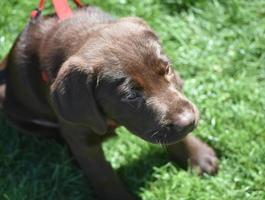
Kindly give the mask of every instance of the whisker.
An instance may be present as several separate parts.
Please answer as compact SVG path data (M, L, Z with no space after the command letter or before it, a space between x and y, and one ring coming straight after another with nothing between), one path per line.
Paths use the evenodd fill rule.
M159 144L162 149L163 149L163 144L161 140L159 138Z
M164 142L162 142L161 145L162 145L162 149L165 150L166 150L166 146Z
M168 145L165 145L164 147L166 152L169 153Z
M160 131L155 131L151 136L152 138L158 134L159 132Z

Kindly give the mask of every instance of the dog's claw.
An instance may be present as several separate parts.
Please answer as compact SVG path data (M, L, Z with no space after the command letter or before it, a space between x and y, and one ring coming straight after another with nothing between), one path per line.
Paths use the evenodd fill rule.
M200 148L194 155L190 155L190 162L191 168L195 170L199 175L203 175L205 173L212 175L216 174L218 170L218 160L213 149L204 143L200 146Z
M195 137L191 136L188 136L187 138L180 142L174 145L168 147L168 149L172 159L179 164L184 168L186 168L191 167L198 175L202 175L206 173L212 175L216 174L218 170L218 159L213 149L199 139Z

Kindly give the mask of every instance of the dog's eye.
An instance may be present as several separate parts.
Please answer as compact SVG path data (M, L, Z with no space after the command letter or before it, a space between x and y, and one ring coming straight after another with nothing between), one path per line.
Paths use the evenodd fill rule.
M134 100L139 97L140 97L140 94L136 91L131 91L133 92L129 92L131 93L127 95L127 100L130 100L128 101L133 100Z
M123 101L127 102L139 100L141 97L141 95L139 91L133 90L131 92L125 95L122 99Z
M137 93L135 92L131 92L133 93L130 93L127 97L128 100L132 100L138 97Z

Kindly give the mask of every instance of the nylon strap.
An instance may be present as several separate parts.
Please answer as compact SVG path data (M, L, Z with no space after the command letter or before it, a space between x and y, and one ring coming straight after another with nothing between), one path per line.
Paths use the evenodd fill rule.
M68 4L68 1L66 0L52 0L53 5L57 16L58 16L59 20L61 21L68 18L72 15L72 10ZM45 7L45 0L40 0L39 3L39 7L34 10L33 10L31 14L31 18L34 19L38 17L44 9ZM73 0L77 7L82 8L83 6L83 5L80 0Z
M69 18L73 14L71 9L68 4L67 0L52 0L55 11L60 21L65 20L63 19Z
M57 16L58 16L59 20L60 21L64 20L72 16L72 10L68 4L68 1L66 0L52 0L53 5ZM45 0L40 0L38 8L37 8L31 12L31 17L32 19L36 19L41 13L44 10L45 6ZM42 71L41 72L41 77L43 81L47 83L49 80L48 70L44 70ZM77 7L82 8L83 6L83 5L80 0L73 0ZM0 84L1 84L2 77L1 79L2 73L0 73Z

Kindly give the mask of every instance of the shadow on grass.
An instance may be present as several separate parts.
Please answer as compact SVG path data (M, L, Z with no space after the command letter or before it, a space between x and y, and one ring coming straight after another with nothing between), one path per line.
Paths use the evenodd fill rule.
M162 151L157 150L151 153L141 156L141 158L137 160L119 168L118 171L122 178L133 191L135 192L139 191L142 187L144 187L147 182L151 182L154 181L153 175L154 171L155 168L159 168L165 165L169 162L170 162L167 153Z
M77 163L70 153L66 144L59 143L52 139L45 139L18 133L12 128L6 125L0 127L1 130L5 129L5 131L1 131L0 136L0 186L0 196L3 194L10 199L27 199L29 194L32 199L63 199L94 200L95 198L87 180L84 176ZM164 152L156 152L144 156L135 163L131 163L119 169L118 172L122 177L133 192L136 193L147 181L151 181L151 177L154 167L159 167L169 162Z
M44 139L19 133L13 128L8 125L6 121L1 116L0 123L0 199L18 199L22 200L30 199L34 200L41 199L69 199L82 200L93 199L91 190L90 189L80 170L72 164L66 145L57 143L54 139Z
M6 194L9 199L26 199L30 193L32 199L73 199L77 200L90 199L94 199L89 183L83 175L76 162L72 157L66 144L56 142L54 139L44 139L17 133L13 128L6 124L5 120L0 120L0 175L1 179L0 184L0 194ZM159 168L171 162L166 151L159 148L143 155L139 159L129 163L121 167L117 170L130 189L136 194L148 183L155 181L154 172L155 174L155 168ZM174 164L178 170L182 170L179 166Z

